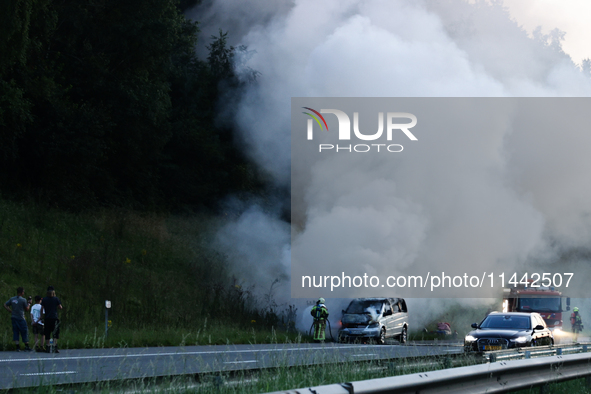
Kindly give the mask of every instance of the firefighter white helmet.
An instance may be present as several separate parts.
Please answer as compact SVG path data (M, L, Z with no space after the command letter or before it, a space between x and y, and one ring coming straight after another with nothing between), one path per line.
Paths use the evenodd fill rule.
M319 304L323 304L325 303L325 299L321 297L321 298L318 299L317 303Z

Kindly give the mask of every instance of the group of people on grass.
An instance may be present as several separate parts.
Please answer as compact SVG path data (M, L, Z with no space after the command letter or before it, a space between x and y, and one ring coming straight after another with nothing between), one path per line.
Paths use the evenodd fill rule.
M45 297L35 296L35 303L32 307L32 297L24 298L25 292L24 287L18 287L16 291L17 295L11 298L4 304L4 308L11 314L13 333L13 339L16 351L21 351L19 337L19 335L25 345L24 350L29 351L33 350L40 351L49 352L53 351L59 353L57 346L57 340L59 337L59 327L58 310L62 309L61 301L56 296L55 291L53 286L49 286ZM35 341L33 349L29 347L28 326L25 316L25 312L30 312L31 318L31 323ZM53 335L53 349L45 346L50 340ZM41 346L38 345L41 338Z

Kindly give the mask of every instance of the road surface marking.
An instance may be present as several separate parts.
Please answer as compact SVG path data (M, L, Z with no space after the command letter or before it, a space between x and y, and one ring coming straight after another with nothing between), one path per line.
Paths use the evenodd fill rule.
M76 371L61 371L59 372L53 372L35 373L31 373L19 374L19 376L32 376L47 375L51 375L70 374L74 374L78 372Z
M254 360L249 360L247 361L234 361L224 362L224 364L228 364L243 363L255 363L258 361Z

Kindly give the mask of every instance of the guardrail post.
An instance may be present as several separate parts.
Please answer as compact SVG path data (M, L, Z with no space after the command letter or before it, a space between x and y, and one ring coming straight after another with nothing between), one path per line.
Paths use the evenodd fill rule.
M442 364L445 369L451 368L451 358L447 356L445 357L444 358Z
M588 345L583 345L583 352L587 352L588 350Z
M496 358L496 354L491 354L493 353L489 354L489 362L491 363L496 362L497 356Z
M531 351L526 351L525 353L525 357L526 359L530 359L531 357Z
M395 375L396 371L396 362L394 361L389 361L387 366L389 375Z
M224 385L224 382L221 375L215 375L213 379L213 383L214 387L218 390Z
M352 383L348 382L344 382L346 383L341 383L341 386L350 394L354 394L354 389Z
M556 351L556 355L562 355L563 351L563 349L561 348L557 348Z

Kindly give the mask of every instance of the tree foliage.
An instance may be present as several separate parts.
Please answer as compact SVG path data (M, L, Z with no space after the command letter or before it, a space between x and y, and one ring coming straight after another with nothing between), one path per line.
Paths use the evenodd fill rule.
M232 64L235 49L226 44L227 33L220 33L209 46L210 54L206 60L199 60L194 52L199 32L197 23L187 20L172 0L93 0L86 2L70 0L6 0L0 6L0 190L6 195L29 198L72 209L81 209L99 204L151 208L161 207L210 206L222 195L252 187L255 179L251 165L233 144L232 126L216 124L217 106L221 99L245 84L236 77Z

